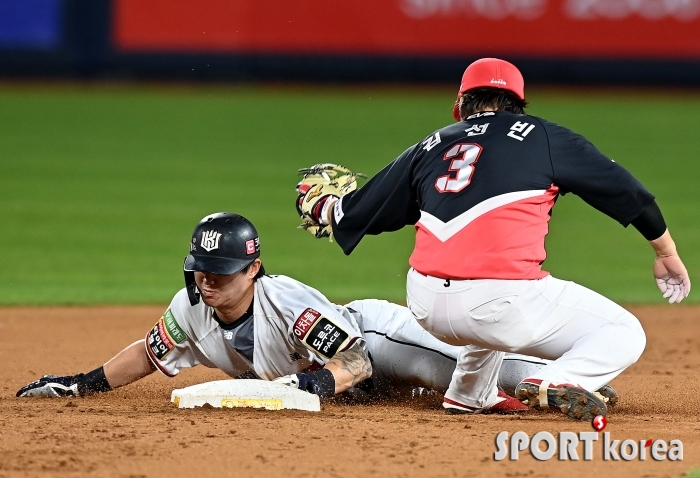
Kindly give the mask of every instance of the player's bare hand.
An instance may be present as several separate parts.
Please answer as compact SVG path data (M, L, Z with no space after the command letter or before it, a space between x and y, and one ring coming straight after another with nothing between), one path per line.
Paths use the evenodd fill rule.
M691 284L687 270L677 253L665 256L657 256L653 268L653 272L656 279L657 285L662 293L664 298L668 299L670 304L675 303L680 303L682 299L688 296L691 288Z

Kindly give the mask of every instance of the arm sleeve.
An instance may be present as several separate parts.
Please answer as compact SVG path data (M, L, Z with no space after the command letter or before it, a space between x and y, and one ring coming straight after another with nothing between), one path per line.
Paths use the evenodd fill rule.
M648 241L652 241L661 237L665 232L667 228L665 221L656 201L652 201L637 218L633 219L631 223Z
M198 359L191 340L184 327L184 318L181 308L183 299L187 300L186 294L183 289L173 300L170 306L146 336L145 344L148 356L157 369L166 376L173 377L179 373L180 369L192 367L200 363Z
M385 232L396 231L407 225L416 223L420 217L420 210L411 180L411 164L419 145L414 145L373 177L361 188L343 197L336 204L332 219L333 235L345 254L349 255L365 235L375 235Z
M600 152L596 147L583 137L553 123L543 122L549 140L550 154L555 183L560 189L561 195L570 192L579 196L588 204L619 222L626 227L654 200L654 196L627 170Z

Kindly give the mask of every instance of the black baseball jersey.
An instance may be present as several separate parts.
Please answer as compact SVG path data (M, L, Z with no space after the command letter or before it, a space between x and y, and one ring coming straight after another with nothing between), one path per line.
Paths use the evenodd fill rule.
M481 112L437 131L407 150L359 189L346 195L336 203L332 220L335 238L346 254L350 254L365 235L397 230L407 225L416 225L416 244L410 260L411 267L424 274L443 278L466 279L539 279L548 274L540 268L546 257L544 243L552 208L559 194L574 193L592 206L626 226L655 199L628 171L604 155L583 137L563 127L536 117L505 112Z

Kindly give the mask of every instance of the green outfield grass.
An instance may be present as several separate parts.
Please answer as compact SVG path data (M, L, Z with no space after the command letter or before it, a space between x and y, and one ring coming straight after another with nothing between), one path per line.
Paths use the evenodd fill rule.
M0 304L166 303L182 285L181 267L193 226L207 213L232 210L250 218L260 231L264 262L269 273L287 274L316 287L338 302L368 296L403 302L407 260L413 245L413 229L367 238L349 258L337 246L298 230L294 205L297 168L320 162L336 162L372 175L406 148L451 121L452 88L418 89L344 89L275 87L51 86L24 88L17 85L1 85L0 98ZM565 125L581 133L643 181L657 197L691 275L700 269L700 135L700 94L629 93L532 89L528 91L531 113ZM547 245L550 257L544 267L560 278L575 280L621 302L662 302L651 275L652 250L634 229L625 229L570 195L557 202ZM700 288L688 299L700 302Z

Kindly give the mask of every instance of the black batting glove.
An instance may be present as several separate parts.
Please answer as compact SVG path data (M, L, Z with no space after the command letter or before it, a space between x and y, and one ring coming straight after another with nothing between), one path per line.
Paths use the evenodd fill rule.
M29 384L21 388L16 395L18 397L62 397L77 396L81 397L109 391L112 389L105 375L103 366L84 374L82 373L71 376L64 376L46 375L40 379Z
M280 377L274 380L292 388L297 388L306 392L318 395L321 400L329 396L333 396L335 392L335 380L333 374L328 370L324 368L315 372L307 373L299 373Z
M78 389L78 384L79 376L66 376L46 375L41 378L24 386L16 393L16 397L63 397L80 396Z
M296 375L298 382L297 388L301 390L318 395L322 398L324 394L323 391L319 383L317 378L313 375L304 373L297 373Z

